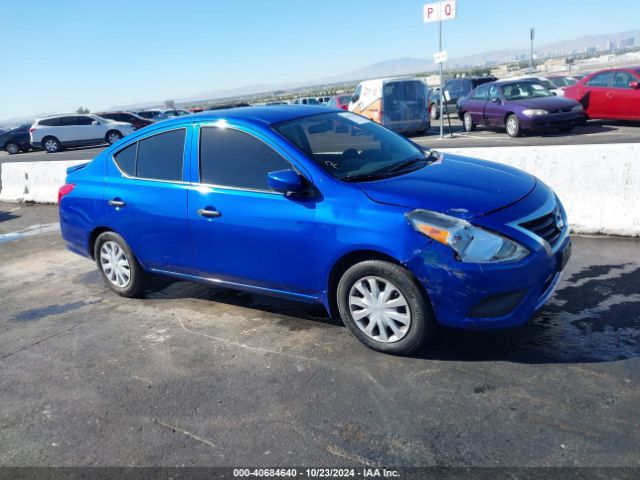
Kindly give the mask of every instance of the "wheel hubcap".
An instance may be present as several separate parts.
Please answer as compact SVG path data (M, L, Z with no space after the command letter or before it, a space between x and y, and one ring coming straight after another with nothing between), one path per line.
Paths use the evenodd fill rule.
M464 117L465 123L465 127L468 132L471 128L471 118L469 114L466 114Z
M112 241L107 241L102 246L100 250L100 265L108 280L114 285L121 288L126 287L130 282L131 273L129 262L124 252L118 244Z
M120 139L120 136L117 134L113 133L109 135L108 140L110 144L112 144L116 142Z
M508 127L509 133L513 134L515 132L516 128L516 121L512 118L510 119L509 119L507 127Z
M380 277L371 276L360 279L352 287L349 296L349 308L351 316L359 328L369 337L379 342L388 343L397 342L406 336L411 324L411 314L408 303L403 295L394 284Z
M49 141L45 142L45 147L47 151L55 151L59 148L58 147L56 142L52 140L47 140Z
M7 146L7 152L13 154L18 153L19 149L17 145L13 144L11 144Z

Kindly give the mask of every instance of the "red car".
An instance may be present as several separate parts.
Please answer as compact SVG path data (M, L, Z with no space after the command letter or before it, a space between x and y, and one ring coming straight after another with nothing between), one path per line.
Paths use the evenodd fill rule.
M328 105L335 108L339 108L343 110L348 110L349 103L351 100L352 95L341 95L337 96L331 96Z
M565 88L565 97L580 101L589 119L640 120L640 66L632 68L620 68L603 70L589 75L580 80L577 84Z
M134 131L153 123L151 121L141 117L133 113L129 112L103 112L95 114L104 118L116 121L124 122L132 124Z

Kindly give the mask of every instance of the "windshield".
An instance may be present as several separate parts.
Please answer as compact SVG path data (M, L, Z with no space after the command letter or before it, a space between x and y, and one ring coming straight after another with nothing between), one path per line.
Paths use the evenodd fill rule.
M516 100L536 98L547 97L554 96L549 90L539 83L529 82L518 82L505 85L502 86L502 90L504 97L508 100Z
M426 153L411 142L374 122L350 112L341 112L316 115L301 118L279 124L274 127L276 131L300 149L325 170L337 178L347 181L366 181L401 174L421 167L436 157L436 153Z

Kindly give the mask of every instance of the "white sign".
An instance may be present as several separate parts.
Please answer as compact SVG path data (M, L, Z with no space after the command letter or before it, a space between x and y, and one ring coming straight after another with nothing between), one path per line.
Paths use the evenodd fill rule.
M447 51L441 51L434 54L434 62L438 64L446 62L448 58L447 53Z
M445 0L437 3L425 4L423 7L423 15L424 23L436 22L438 21L451 20L456 18L456 0Z

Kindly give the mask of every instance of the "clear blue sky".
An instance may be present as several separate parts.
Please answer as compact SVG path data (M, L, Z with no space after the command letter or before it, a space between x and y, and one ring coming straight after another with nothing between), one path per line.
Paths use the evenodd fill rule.
M71 111L82 105L94 111L114 105L183 97L208 91L258 84L273 84L312 80L348 72L375 62L402 57L429 58L437 49L437 26L422 24L420 0L111 0L2 0L4 16L0 30L0 43L3 52L0 73L0 119L49 112ZM458 0L458 19L444 24L444 42L450 58L503 48L528 47L528 27L536 26L536 43L541 44L592 34L613 33L640 28L640 3L636 0L610 2L575 0Z

